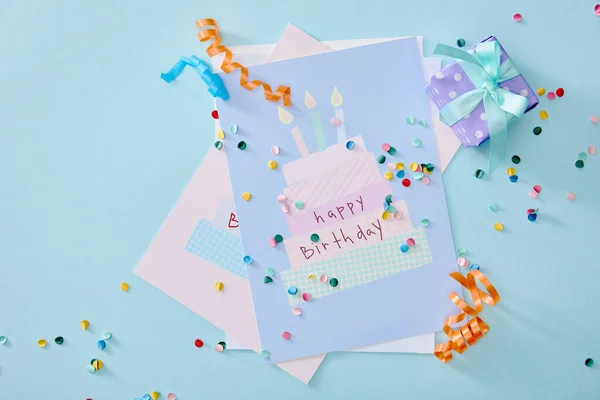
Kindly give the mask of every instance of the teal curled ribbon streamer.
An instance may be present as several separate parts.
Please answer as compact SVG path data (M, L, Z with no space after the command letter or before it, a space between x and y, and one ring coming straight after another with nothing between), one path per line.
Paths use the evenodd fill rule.
M224 100L228 100L229 96L221 78L216 74L212 73L207 63L193 55L190 57L181 57L179 61L166 73L162 73L161 77L165 82L170 83L173 81L182 73L186 66L188 66L196 70L197 73L206 84L209 92L214 97L219 97Z
M467 51L442 44L438 44L433 54L455 58L476 88L459 96L440 110L440 120L450 126L455 124L469 114L483 101L489 130L490 146L489 173L492 173L500 164L503 160L506 152L508 122L513 118L520 118L528 108L528 99L524 96L513 93L497 86L501 83L514 78L521 74L510 58L501 64L501 51L497 41L478 43L475 51L471 50Z

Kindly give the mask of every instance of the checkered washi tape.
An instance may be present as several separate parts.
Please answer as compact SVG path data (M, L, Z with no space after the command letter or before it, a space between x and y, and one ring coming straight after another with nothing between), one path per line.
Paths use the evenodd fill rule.
M347 252L336 258L316 262L302 268L285 270L281 275L286 289L292 285L298 288L298 294L294 296L287 295L290 305L294 305L302 301L301 296L304 291L310 293L312 298L318 298L373 281L404 271L432 263L432 258L424 229L418 228L409 233L397 235L373 245ZM319 279L322 274L339 279L339 285L335 288L326 283L321 283ZM399 248L411 236L416 242L415 247L411 247L407 253L402 253ZM316 279L307 279L312 273Z
M186 246L185 250L203 258L204 259L244 278L248 280L247 267L243 262L244 253L241 239L237 236L223 229L216 227L209 221L205 219L201 219L198 223Z

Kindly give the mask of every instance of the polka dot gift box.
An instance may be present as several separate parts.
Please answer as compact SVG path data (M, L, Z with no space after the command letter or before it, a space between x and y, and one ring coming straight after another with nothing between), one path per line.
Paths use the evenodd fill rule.
M520 102L525 113L536 107L539 101L534 91L517 68L506 52L494 36L490 36L468 51L477 55L476 62L486 61L482 50L486 47L492 52L490 45L496 42L500 60L499 65L491 57L487 57L488 65L484 66L485 70L497 68L496 79L491 78L485 72L482 78L481 68L473 68L473 64L463 60L456 60L431 77L427 89L428 94L442 114L442 121L451 127L464 146L478 146L489 138L489 110L485 110L483 98L484 92L488 92L490 98L495 97L499 94L511 97L513 101ZM471 92L470 104L463 104L460 110L468 113L448 112L451 108L456 106L456 100L466 100L464 95ZM446 51L442 54L456 58L459 48L455 54L451 49ZM506 113L507 124L516 117L511 114ZM499 93L503 89L511 93ZM480 93L475 93L475 89L480 89ZM444 119L444 110L448 113Z

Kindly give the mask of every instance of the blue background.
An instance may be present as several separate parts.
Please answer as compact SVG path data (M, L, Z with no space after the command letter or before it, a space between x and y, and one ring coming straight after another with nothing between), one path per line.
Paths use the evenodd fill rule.
M573 167L578 153L591 144L600 147L598 126L588 123L589 115L599 114L598 47L600 20L593 12L594 1L372 1L356 6L344 1L156 1L56 1L4 0L0 6L0 333L9 336L9 345L0 346L0 399L131 399L151 390L174 391L182 400L213 398L357 399L362 398L597 398L600 388L599 370L582 365L587 356L600 360L597 240L600 160L591 156L582 171ZM192 341L198 336L210 345L221 339L222 333L132 274L132 270L212 142L211 99L193 72L170 86L158 79L178 58L206 48L196 39L195 19L206 16L217 18L228 44L273 43L290 20L321 40L425 34L427 55L438 41L452 44L461 36L471 44L494 33L534 87L565 88L566 97L550 102L544 98L537 110L511 126L509 154L520 154L519 183L511 185L503 171L476 181L473 170L485 166L487 149L461 149L446 173L445 180L456 246L467 248L502 293L500 305L485 308L482 316L492 329L485 339L446 366L432 356L385 354L329 354L309 388L248 352L217 353L210 348L196 349ZM94 345L101 331L110 330L115 337L103 355ZM101 374L91 375L84 370L90 359L100 357L107 363ZM528 223L525 212L528 207L541 208L537 224ZM540 199L534 201L526 195L535 182L544 187ZM93 324L89 332L80 330L79 321L85 318ZM497 202L501 209L496 216L487 209L488 202ZM502 234L491 229L496 220L507 226ZM36 341L44 336L50 343L46 349L37 348ZM119 291L121 280L133 285L129 293ZM541 122L536 111L548 109L549 119ZM515 11L524 14L520 25L511 20ZM578 194L575 202L565 201L567 190ZM61 348L52 342L60 334L67 340ZM530 133L535 124L545 129L539 137Z
M217 102L221 127L227 130L234 122L240 128L237 134L226 134L224 143L244 249L255 261L248 271L262 348L270 351L270 362L285 361L332 351L349 349L432 332L440 327L439 323L456 310L447 295L461 287L446 275L456 269L450 225L439 167L434 170L426 187L414 178L408 166L412 162L437 164L438 156L435 144L417 39L413 38L257 66L249 70L252 78L288 83L292 89L292 106L287 110L294 115L294 121L286 126L279 121L277 105L264 101L264 94L258 91L250 94L239 85L239 78L230 74L224 77L231 99ZM295 242L272 248L267 239L278 233L288 240L292 238L287 220L275 198L293 184L286 179L284 171L302 160L289 129L297 125L312 155L308 158L313 165L318 147L310 117L313 112L304 105L305 90L314 95L323 124L324 137L329 147L337 143L336 130L329 121L335 113L329 99L336 84L343 97L344 122L348 138L361 135L377 178L389 170L385 164L377 164L376 157L384 153L390 163L403 162L413 185L404 188L399 178L389 182L387 189L397 201L404 200L413 228L418 229L423 218L430 218L431 226L424 228L432 260L429 264L351 288L298 305L303 311L301 319L292 314L287 289L290 283L284 283L283 272L290 269L290 254L300 243L311 248L311 231L293 235ZM340 205L344 193L350 194L347 187L339 187L338 192L320 188L313 179L309 185L321 197L289 197L290 205L298 199L306 200L311 229L321 235L319 243L327 243L335 249L331 231L342 240L341 227L350 236L356 237L357 221L366 216L366 211L353 219L317 227L311 217L316 198L321 205ZM365 208L376 213L361 226L373 228L383 196L370 202L363 198ZM360 78L362 71L368 70L374 62L383 62L378 79L366 80ZM306 265L306 272L321 276L323 266L315 266L323 257L315 256L308 265L299 260L296 265ZM281 167L271 171L265 164L273 157L270 150L273 143L281 147L281 154L275 158ZM397 249L381 259L397 267L405 255ZM384 241L393 241L390 223L378 218ZM318 184L334 182L332 176L322 177L333 169L315 169ZM265 285L263 280L268 266L278 271L272 284ZM404 119L409 115L425 121L429 128L407 124ZM389 143L397 148L397 155L388 155L381 150L382 143ZM245 140L249 146L242 152L236 146L239 140ZM356 196L374 190L372 186L354 191ZM349 274L339 277L342 290L347 284ZM244 190L252 193L252 199L246 202L241 197ZM411 143L416 136L423 141L420 147L413 147ZM281 333L291 331L292 340L282 340ZM375 236L367 246L384 244ZM307 289L299 282L297 298ZM369 248L365 246L358 250L358 242L352 251L359 252ZM351 157L341 143L342 154ZM302 214L295 213L292 218L300 219ZM349 165L348 158L338 166Z

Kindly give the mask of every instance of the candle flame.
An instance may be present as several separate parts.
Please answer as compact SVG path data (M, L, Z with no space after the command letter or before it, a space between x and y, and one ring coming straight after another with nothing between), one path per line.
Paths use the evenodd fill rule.
M292 114L285 110L280 106L278 106L278 116L280 121L284 124L288 124L292 122L293 121L293 117Z
M338 90L337 85L332 92L331 100L331 104L335 107L339 107L342 105L343 99L339 91Z
M316 106L316 102L312 95L307 91L305 93L305 104L307 108L311 109L315 107Z

